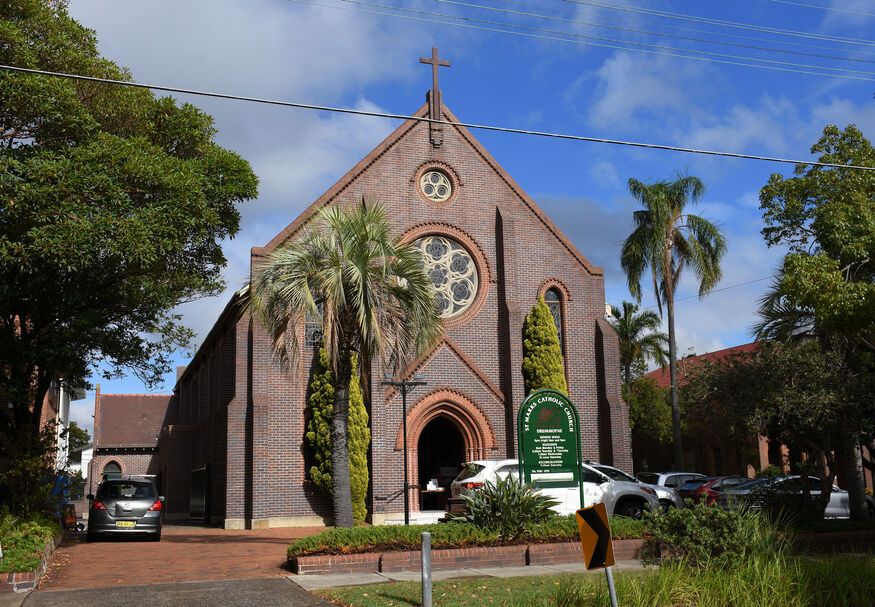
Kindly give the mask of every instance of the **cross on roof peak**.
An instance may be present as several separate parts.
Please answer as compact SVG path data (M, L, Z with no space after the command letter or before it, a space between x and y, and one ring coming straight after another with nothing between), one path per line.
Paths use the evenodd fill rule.
M432 88L428 96L429 106L429 118L433 120L441 120L441 96L438 84L438 75L439 67L450 67L450 62L445 59L439 59L438 47L432 47L431 58L422 57L419 61L423 64L428 64L432 66ZM430 123L430 133L432 144L436 147L440 146L442 142L442 129L440 124Z

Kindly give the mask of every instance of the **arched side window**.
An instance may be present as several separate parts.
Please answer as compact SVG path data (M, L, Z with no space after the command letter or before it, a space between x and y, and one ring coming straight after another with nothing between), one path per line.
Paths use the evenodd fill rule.
M557 329L560 346L564 351L563 342L563 332L562 328L563 324L562 311L562 296L559 290L555 287L551 287L546 292L544 298L552 316Z
M307 314L305 320L305 347L317 347L321 346L323 339L323 323L322 314L323 306L320 301L317 305L317 314Z
M118 463L114 461L110 461L104 466L103 471L103 475L104 479L109 478L116 477L120 476L122 472L121 467Z

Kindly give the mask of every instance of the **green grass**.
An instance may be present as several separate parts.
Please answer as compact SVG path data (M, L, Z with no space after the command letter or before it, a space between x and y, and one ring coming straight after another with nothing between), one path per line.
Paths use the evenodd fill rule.
M432 547L436 549L481 546L572 541L579 541L579 532L575 518L571 516L555 516L544 523L533 528L531 535L512 542L504 541L496 531L487 530L467 523L442 523L430 525L356 527L351 529L334 529L292 542L287 551L288 557L323 554L348 554L375 551L417 550L420 546L422 532L429 531L432 535ZM645 522L616 517L610 520L614 539L626 539L643 537Z
M731 568L690 568L679 564L638 572L615 572L619 603L625 607L813 607L827 606L872 607L875 594L875 558L830 557L821 559L787 558L779 556L774 558L752 558ZM509 578L472 578L436 583L433 589L434 604L439 607L472 607L484 605L515 607L579 607L609 604L604 576L596 572L591 574ZM406 607L420 604L420 583L392 583L322 590L317 593L338 604L354 607Z
M33 515L26 517L16 517L4 512L0 517L0 543L2 543L3 557L0 561L0 573L33 571L38 568L47 542L60 533L59 524L47 517L40 515Z

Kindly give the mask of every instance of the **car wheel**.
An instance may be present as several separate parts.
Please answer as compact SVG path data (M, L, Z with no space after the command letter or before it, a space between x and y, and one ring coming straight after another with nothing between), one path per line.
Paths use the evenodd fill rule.
M677 507L673 501L665 499L659 500L661 511L666 512L673 508Z
M629 499L620 504L616 511L616 515L634 519L641 519L645 510L645 503L643 500Z

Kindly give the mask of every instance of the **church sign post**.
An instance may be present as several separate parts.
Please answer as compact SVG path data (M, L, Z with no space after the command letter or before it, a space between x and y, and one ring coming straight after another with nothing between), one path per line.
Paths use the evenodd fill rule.
M520 475L523 482L530 483L540 488L564 488L577 487L580 495L580 507L584 506L581 472L582 459L580 439L579 417L576 408L563 393L550 389L541 389L530 394L520 408L517 421Z

